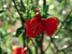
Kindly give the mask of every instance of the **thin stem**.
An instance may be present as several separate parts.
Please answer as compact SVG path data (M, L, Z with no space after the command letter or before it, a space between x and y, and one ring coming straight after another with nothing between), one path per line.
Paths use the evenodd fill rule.
M51 44L51 40L48 45L44 51L47 51Z
M35 54L38 54L38 47L35 47Z
M25 22L17 6L15 2L15 0L13 0L14 5L20 17L21 22L24 23Z
M72 44L70 44L70 45L64 48L60 49L60 51L63 51L72 47Z
M36 47L36 46L35 42L31 39L29 40L31 40L33 45Z
M54 53L57 54L59 52L63 51L63 53L65 49L66 50L72 47L72 44L70 44L70 45L66 47L61 49ZM64 54L65 54L65 53L64 52Z
M71 10L65 18L63 22L58 30L55 35L57 35L65 23L68 19L72 11L72 8Z
M51 42L52 42L55 48L55 54L57 54L57 53L59 50L56 44L53 39L54 38L51 38Z
M32 39L31 39L33 46L34 44L35 50L35 54L38 54L38 47Z
M45 9L46 5L46 0L43 0L43 9Z
M36 0L36 6L40 5L39 4L39 0Z
M55 35L57 35L65 23L68 19L72 11L72 8L71 10L65 18L62 24L58 30ZM51 42L54 44L56 50L55 54L56 54L60 51L63 51L71 47L72 47L72 46L67 46L69 47L65 48L59 50L56 45L54 41ZM52 38L52 40L53 40L53 39Z
M42 36L40 42L41 40L40 47L41 54L44 54L43 45L44 33L42 33Z
M26 38L25 37L26 35L24 31L23 35L22 35L22 40L23 40L23 47L26 47ZM25 36L24 36L25 35Z

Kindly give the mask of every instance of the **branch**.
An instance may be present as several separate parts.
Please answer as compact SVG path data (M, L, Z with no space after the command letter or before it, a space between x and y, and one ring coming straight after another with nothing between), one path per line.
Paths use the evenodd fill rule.
M38 54L38 47L32 39L29 40L31 40L33 45L34 45L35 49L35 54Z
M60 49L60 51L63 51L68 49L72 47L72 44L70 44L70 45L64 48Z
M68 46L57 51L54 53L57 54L59 52L66 50L72 47L72 44Z
M31 39L29 40L31 40L33 45L36 47L37 46L33 40Z
M44 54L43 48L43 44L44 34L43 32L42 35L40 42L42 42L40 44L40 48L41 54Z
M42 33L41 42L41 44L43 44L44 34L45 33Z
M43 9L45 9L46 5L46 0L43 0Z
M63 22L58 30L55 35L57 35L65 23L68 19L72 11L72 8L71 10L65 18Z
M57 35L65 23L68 19L72 11L72 8L71 10L65 18L62 24L58 30L55 34L56 35ZM66 50L67 49L71 47L72 47L71 45L67 46L69 47L63 48L59 50L54 42L55 41L52 41L56 49L56 50L55 54L57 54L57 52Z
M51 36L51 41L53 44L55 48L55 54L57 54L57 53L59 50L55 42L54 41L54 40Z
M20 17L21 22L24 23L25 22L17 6L15 2L15 0L13 0L14 5Z
M50 41L47 47L44 51L47 51L51 44L51 41Z
M36 6L40 5L39 4L39 0L36 0Z
M36 47L35 50L35 54L38 54L38 47Z

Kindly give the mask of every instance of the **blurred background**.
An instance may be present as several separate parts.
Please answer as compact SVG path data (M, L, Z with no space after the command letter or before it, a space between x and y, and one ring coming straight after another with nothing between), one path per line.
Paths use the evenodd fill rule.
M41 14L43 18L50 17L58 17L59 21L60 19L59 29L58 33L53 37L56 44L59 49L69 47L62 52L57 53L60 54L72 54L72 0L46 0L46 2L43 1L45 0L15 0L16 4L18 8L25 20L30 19L35 16L34 8L35 10L35 8L39 8ZM17 29L21 27L22 26L21 24L20 17L17 11L16 10L15 6L14 5L13 0L0 0L0 54L12 54L12 50L13 46L17 46L22 47L23 45L21 35L19 37L15 37ZM54 54L54 47L51 43L51 45L47 51L46 50L46 54ZM44 46L46 47L48 44L50 40L49 36L48 38L47 36L44 40ZM34 49L32 45L31 47L33 51L33 49ZM29 44L31 45L31 43ZM34 54L34 52L32 53ZM47 11L44 11L45 10Z

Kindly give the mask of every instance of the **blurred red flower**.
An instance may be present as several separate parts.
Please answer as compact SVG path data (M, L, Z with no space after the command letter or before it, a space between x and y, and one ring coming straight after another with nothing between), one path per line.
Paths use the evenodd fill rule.
M17 48L13 50L13 54L27 54L28 49L27 48L23 49L25 48Z
M37 8L36 7L35 12L39 12L39 9Z

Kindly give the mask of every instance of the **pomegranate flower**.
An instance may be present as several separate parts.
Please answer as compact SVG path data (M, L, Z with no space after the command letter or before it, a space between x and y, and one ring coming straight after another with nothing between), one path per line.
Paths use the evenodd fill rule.
M45 32L46 28L45 28L47 24L46 25L47 21L46 19L41 19L41 22L43 26L43 32Z
M47 35L51 36L56 32L58 24L59 24L59 20L55 17L52 17L47 19L46 27L46 31Z
M38 13L36 13L35 19L36 17L37 21L41 21L41 15Z
M43 29L42 23L41 25L40 21L39 23L36 18L32 18L31 20L27 20L26 23L26 34L31 38L35 38L39 35L38 34L43 32L42 28Z
M35 18L30 19L32 20L27 20L25 24L26 24L26 34L31 38L36 38L40 32L41 35L43 32L46 32L48 36L51 36L56 32L57 28L58 24L59 26L59 21L56 17L52 17L47 19L42 19L42 18L39 12L39 11L38 7L37 9L35 9L36 14Z
M35 12L39 12L39 9L37 8L36 7Z
M28 49L26 47L25 49L21 48L17 48L13 50L13 54L27 54Z

